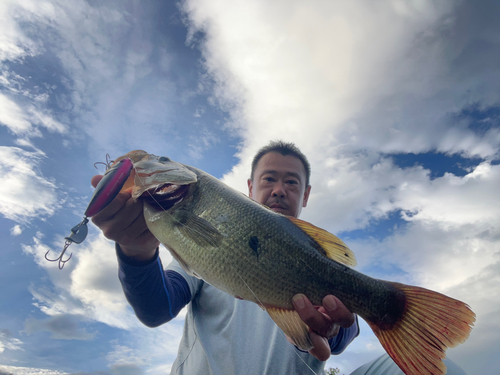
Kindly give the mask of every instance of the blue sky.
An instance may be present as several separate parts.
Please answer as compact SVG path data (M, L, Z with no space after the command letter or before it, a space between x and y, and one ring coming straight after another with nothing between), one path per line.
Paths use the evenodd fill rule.
M469 341L447 353L470 374L495 373L500 365L496 349L500 343L500 201L497 194L500 186L500 27L496 19L500 7L496 1L353 1L346 3L315 1L270 2L266 1L109 1L5 0L0 5L0 174L4 187L0 193L0 231L3 245L0 255L0 373L33 374L154 374L167 372L174 359L183 325L183 315L161 328L150 329L140 325L124 298L118 281L114 247L92 226L86 243L72 246L73 258L62 271L42 258L47 250L59 252L71 227L80 221L93 191L90 185L95 163L138 148L201 168L245 193L253 153L274 138L295 142L309 158L312 166L312 195L302 218L341 236L358 257L357 269L373 276L428 287L469 303L478 316ZM329 364L347 374L383 351L368 327L363 323L361 335L344 354L330 359ZM162 248L163 263L169 263L170 255Z

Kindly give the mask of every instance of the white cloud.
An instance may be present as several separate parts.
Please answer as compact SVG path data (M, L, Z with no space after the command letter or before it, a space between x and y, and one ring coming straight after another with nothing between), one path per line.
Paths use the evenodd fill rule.
M31 218L37 216L50 216L59 208L59 204L57 200L56 185L48 179L43 177L37 169L40 162L45 155L39 152L29 152L16 147L6 147L0 146L0 173L4 186L0 194L0 213L9 219L21 222L25 222Z
M17 236L21 234L22 232L21 226L19 225L17 225L11 228L11 235L13 236Z
M2 353L6 350L25 350L22 347L23 342L17 338L13 337L10 331L5 329L0 329L0 353Z
M41 136L39 129L33 125L37 124L52 132L66 133L67 127L54 119L46 111L38 109L29 103L21 106L10 98L0 93L0 123L8 127L15 135L24 136Z
M386 152L420 152L435 149L446 152L462 152L487 156L495 152L499 144L498 131L491 137L477 135L465 126L465 121L451 121L450 115L479 100L488 105L497 103L500 98L494 89L498 83L495 79L483 81L484 72L478 69L469 72L468 76L455 77L452 68L459 62L455 59L472 40L468 37L453 49L448 46L454 30L468 21L463 14L456 15L458 4L447 0L438 4L427 1L401 2L377 2L357 1L346 4L311 1L296 1L284 3L255 2L214 2L206 3L194 0L185 2L192 28L206 31L207 41L202 45L207 68L218 84L215 95L231 113L233 121L245 143L240 156L245 167L257 148L270 139L279 138L296 141L308 155L317 155L318 159L332 156L339 157L339 145L345 150L369 149Z
M0 371L5 371L6 374L27 375L70 375L69 373L52 370L46 369L12 366L0 365Z
M26 119L24 114L21 108L14 102L5 96L0 94L0 110L1 108L0 122L6 125L9 129L15 133L24 133L32 128L31 123Z
M73 244L68 250L66 257L73 253L73 257L65 266L63 271L58 270L57 263L48 262L44 256L50 248L49 258L53 258L59 255L65 240L61 238L56 239L51 246L45 245L39 238L33 238L33 245L23 245L23 250L27 253L33 255L38 265L44 268L48 273L54 286L31 286L30 290L36 300L36 304L46 315L55 316L62 314L81 315L117 328L129 329L137 327L139 323L128 306L117 277L117 262L113 244L101 235L94 238L90 237L83 244L77 245Z
M45 259L45 255L50 249L49 258L54 258L59 255L64 243L64 238L56 238L50 246L43 243L41 239L34 237L32 245L23 245L23 251L33 256L38 265L48 272L52 285L45 285L31 286L30 290L36 302L36 306L47 315L54 316L69 314L76 316L85 316L90 319L121 329L132 330L142 326L135 316L126 299L117 276L118 266L115 252L114 243L108 240L101 233L96 236L90 235L85 242L79 245L72 244L68 249L66 257L73 253L72 258L64 267L62 271L58 269L57 264L49 262ZM168 264L172 258L165 249L161 249L161 255L164 263Z
M0 33L0 62L4 60L13 60L21 58L27 55L35 55L40 52L38 46L28 37L24 33L16 22L16 17L14 17L19 15L16 11L16 1L7 0L0 3L0 22L2 25L2 30Z
M0 4L0 19L2 26L0 33L0 84L6 89L6 93L0 93L0 124L4 125L17 136L27 136L31 137L42 136L39 127L43 127L52 132L66 133L67 126L57 121L46 107L46 102L52 89L48 87L47 92L40 92L41 88L37 86L33 87L31 77L23 77L10 70L5 63L6 61L17 62L22 62L25 57L35 56L43 51L43 47L37 42L28 37L20 26L18 22L37 22L52 16L53 7L47 2L35 2L24 0L19 2L7 0Z

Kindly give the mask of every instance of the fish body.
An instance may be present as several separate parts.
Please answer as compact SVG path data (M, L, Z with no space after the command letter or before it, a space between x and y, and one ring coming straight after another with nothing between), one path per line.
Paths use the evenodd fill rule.
M188 271L228 294L260 304L266 308L275 307L293 310L292 297L298 293L304 293L315 305L321 305L323 297L332 293L345 302L350 310L381 321L387 314L387 305L393 306L395 292L389 284L370 278L341 263L326 257L320 246L308 235L288 218L250 199L201 170L185 166L197 175L197 181L189 195L179 204L165 211L154 202L145 202L144 212L149 229L174 255Z
M265 309L271 317L299 348L307 350L312 347L307 328L293 308L292 297L299 293L306 295L314 305L321 305L324 297L330 293L339 298L349 310L365 319L390 355L406 374L445 374L445 367L442 361L446 347L454 346L467 338L475 318L473 313L464 303L425 289L375 279L356 271L350 267L356 265L354 255L341 240L329 233L306 222L279 214L254 201L203 171L143 152L127 155L134 161L135 175L134 198L144 200L144 215L149 229L158 240L165 245L188 273L202 279L230 295L257 303Z

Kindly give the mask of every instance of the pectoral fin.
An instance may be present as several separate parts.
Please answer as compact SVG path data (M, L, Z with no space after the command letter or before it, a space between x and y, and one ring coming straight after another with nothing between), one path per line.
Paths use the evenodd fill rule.
M292 341L299 349L307 351L313 348L312 342L309 336L309 331L308 327L301 319L295 310L290 310L277 308L267 307L266 310L273 320L278 326Z
M357 263L354 253L336 236L328 232L305 221L292 217L287 216L287 218L300 228L321 246L326 253L327 257L333 260L344 264L348 266L354 267Z
M203 247L207 246L216 247L219 243L223 236L215 227L206 220L186 210L179 209L172 215L178 224L177 227L180 232L186 237Z

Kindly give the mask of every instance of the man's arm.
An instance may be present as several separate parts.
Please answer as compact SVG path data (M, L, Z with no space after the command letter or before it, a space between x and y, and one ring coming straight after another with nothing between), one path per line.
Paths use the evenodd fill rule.
M191 294L187 281L178 273L171 270L164 270L157 252L152 260L146 263L139 263L126 257L121 250L117 243L116 248L119 264L119 277L123 290L128 301L133 308L139 320L148 327L156 327L169 321L175 317L179 312L191 300Z
M158 250L159 242L148 229L144 218L142 202L133 200L130 191L121 192L110 204L92 218L93 223L101 229L105 237L116 242L116 247L119 263L119 277L127 299L134 309L139 319L147 326L157 326L171 320L190 301L191 295L187 282L182 276L173 271L164 271L158 256ZM95 188L103 176L93 176L91 183Z

